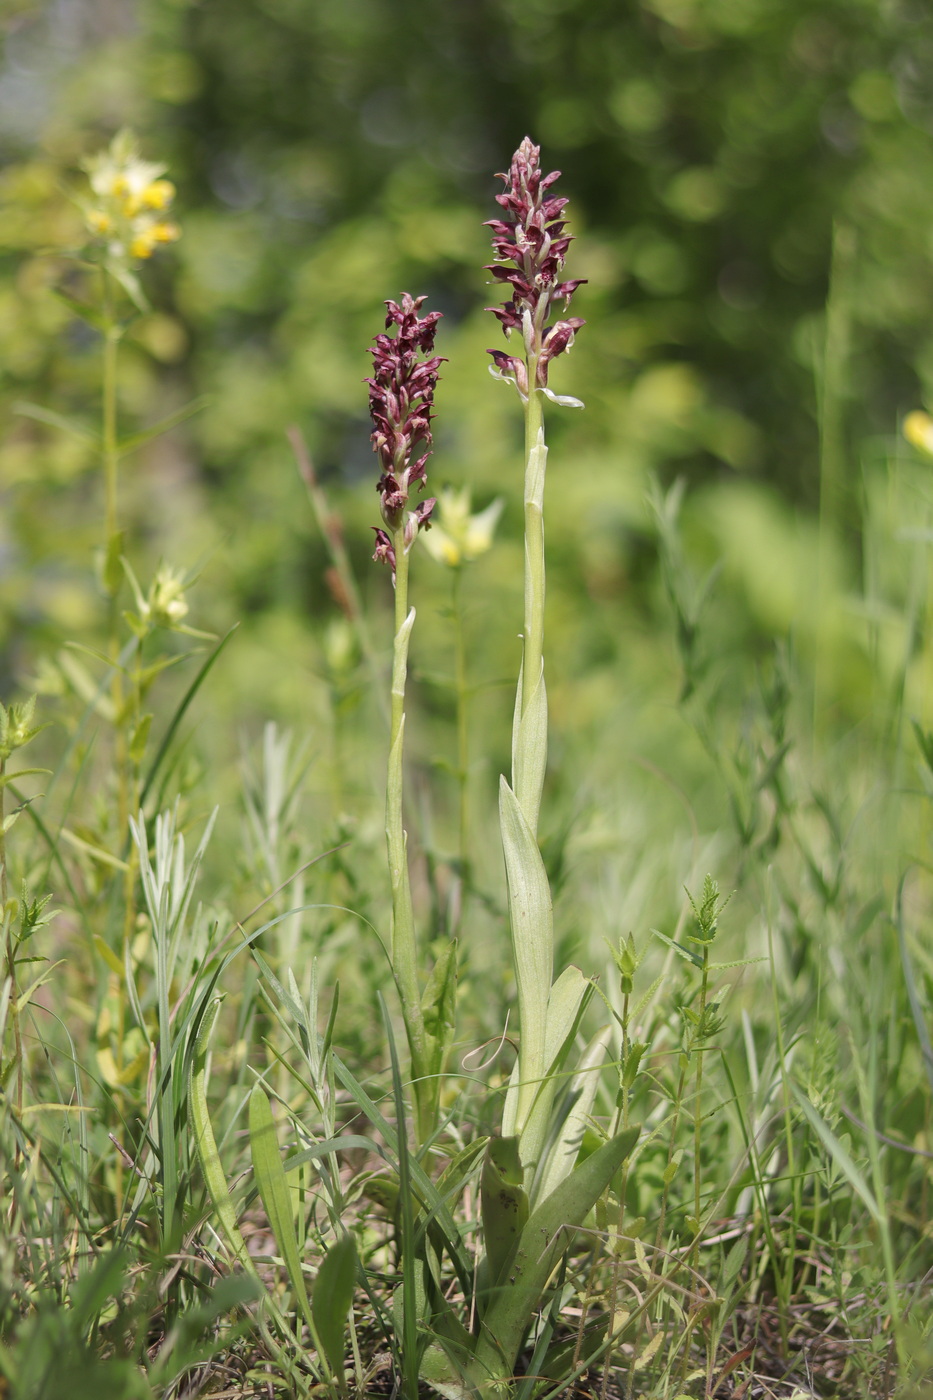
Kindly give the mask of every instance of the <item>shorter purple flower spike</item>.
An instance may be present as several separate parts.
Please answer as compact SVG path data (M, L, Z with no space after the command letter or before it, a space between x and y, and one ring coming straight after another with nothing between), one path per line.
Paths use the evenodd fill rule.
M433 397L442 358L431 356L440 312L418 315L426 297L414 298L404 293L401 302L387 301L386 331L396 326L396 335L378 334L370 353L373 357L373 377L364 381L370 386L369 402L374 428L371 438L382 471L377 485L383 521L393 534L404 526L405 551L409 550L419 529L428 527L433 500L423 502L416 510L405 515L410 493L415 484L422 491L426 481L426 466L432 447ZM375 559L390 563L394 575L396 560L391 536L378 528Z
M568 200L546 194L560 176L559 170L542 177L539 149L527 136L514 154L509 172L501 174L507 190L495 197L506 216L488 221L497 262L487 267L497 281L508 286L511 296L504 306L487 308L498 318L507 337L515 330L521 331L528 363L534 362L535 386L551 396L546 384L550 360L572 347L575 333L585 322L579 318L568 318L547 329L547 321L553 307L561 301L566 312L574 292L586 279L559 280L572 236L565 233L566 223L561 216ZM514 381L524 399L528 395L527 374L519 358L490 350L495 364L494 375Z

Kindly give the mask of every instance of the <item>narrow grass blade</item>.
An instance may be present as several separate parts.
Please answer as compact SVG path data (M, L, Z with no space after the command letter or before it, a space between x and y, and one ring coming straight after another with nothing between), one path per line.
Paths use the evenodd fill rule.
M468 1295L472 1286L473 1262L465 1247L462 1235L446 1203L439 1195L437 1189L415 1157L409 1155L409 1167L412 1181L422 1203L437 1220L443 1231L448 1244L448 1251L464 1292ZM398 1134L395 1127L381 1112L371 1097L338 1055L333 1054L332 1061L336 1075L361 1110L381 1135L390 1153L398 1154Z
M250 1144L255 1180L277 1245L285 1266L297 1304L308 1326L317 1349L323 1356L322 1349L318 1344L317 1331L306 1289L293 1222L289 1188L277 1141L270 1103L261 1084L257 1083L251 1092L249 1104L249 1122Z
M139 807L143 807L152 785L169 750L179 726L185 714L211 669L230 640L239 627L239 623L235 623L206 658L178 706L163 737L143 784L139 799Z
M880 1207L872 1191L846 1149L824 1120L797 1086L791 1085L801 1109L832 1159L866 1207L875 1222L883 1227L886 1222Z
M207 1065L211 1035L223 1000L223 996L215 996L204 1011L196 1039L194 1056L189 1076L188 1101L189 1120L197 1154L208 1192L224 1236L232 1253L247 1273L258 1278L257 1271L238 1226L237 1215L220 1158L210 1118L207 1099Z

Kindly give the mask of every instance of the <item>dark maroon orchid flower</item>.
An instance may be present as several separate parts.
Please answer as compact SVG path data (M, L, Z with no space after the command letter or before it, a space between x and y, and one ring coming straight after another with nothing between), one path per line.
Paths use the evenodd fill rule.
M407 552L420 528L428 528L434 499L426 500L406 515L410 492L415 485L422 491L426 481L426 464L432 448L433 397L442 358L431 356L440 312L418 315L426 297L414 298L404 293L401 302L387 301L386 332L395 326L396 334L378 334L370 353L373 357L373 377L366 380L374 429L371 438L382 471L377 485L383 520L391 534L376 528L377 543L373 559L389 563L395 573L396 558L392 537L404 524L404 545Z
M565 312L576 289L585 279L560 280L571 239L562 216L567 200L548 193L561 174L558 170L543 176L539 164L540 150L527 136L514 154L508 173L499 174L507 189L495 197L506 216L486 222L492 231L492 242L497 261L486 268L498 282L509 287L510 297L504 306L487 308L498 318L508 338L514 330L521 331L528 368L534 373L534 386L561 403L576 404L580 401L556 396L547 388L549 362L572 347L576 331L585 323L578 317L563 318L548 329L548 317L559 302ZM523 398L528 398L528 376L523 359L490 349L494 362L493 375L514 382Z

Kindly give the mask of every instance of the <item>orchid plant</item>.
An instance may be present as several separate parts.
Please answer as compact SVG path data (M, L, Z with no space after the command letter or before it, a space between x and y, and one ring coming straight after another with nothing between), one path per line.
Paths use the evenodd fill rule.
M420 1283L410 1276L402 1312L418 1314L418 1373L446 1396L495 1395L507 1390L523 1343L552 1273L577 1230L630 1154L639 1129L625 1128L577 1164L585 1126L590 1120L609 1034L605 1026L584 1049L572 1074L566 1067L593 984L577 967L567 967L555 980L552 899L536 835L547 760L547 705L544 675L544 500L546 457L542 400L582 407L578 400L554 394L548 383L551 362L570 349L583 321L575 316L551 320L556 306L566 310L581 279L561 280L570 239L563 214L567 200L551 193L560 173L542 174L539 149L527 137L514 154L499 201L504 215L490 222L496 259L489 269L512 293L504 306L491 308L508 338L521 336L521 354L492 350L492 373L516 388L525 418L525 565L523 653L514 711L511 780L500 781L500 820L508 886L512 946L520 1022L519 1050L505 1102L501 1134L487 1143L480 1173L485 1252L472 1293L473 1332L460 1323L438 1285L437 1261L431 1264L430 1232L422 1232L419 1250ZM402 755L407 654L415 613L408 605L408 556L418 532L430 528L434 498L409 509L409 493L424 486L439 358L432 355L438 314L419 315L424 298L388 301L387 329L397 325L397 335L376 338L370 393L374 448L383 471L378 483L384 527L377 527L375 558L391 566L396 594L391 728L386 826L393 915L389 952L407 1034L418 1140L423 1145L436 1133L439 1086L453 1029L457 945L451 940L422 993L402 815Z

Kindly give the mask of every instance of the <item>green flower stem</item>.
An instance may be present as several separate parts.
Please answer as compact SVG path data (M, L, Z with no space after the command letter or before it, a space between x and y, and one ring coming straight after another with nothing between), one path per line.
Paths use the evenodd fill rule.
M112 278L104 269L102 299L103 327L102 431L101 435L105 492L104 547L102 581L109 603L109 651L113 664L111 691L116 734L118 787L118 831L126 833L130 810L126 773L127 753L122 721L124 700L122 675L118 663L120 649L118 595L121 577L118 501L117 370L121 330L115 314Z
M102 445L104 462L106 503L105 516L105 546L108 564L113 541L118 532L118 473L117 404L116 396L118 348L122 332L114 313L112 283L109 275L105 270L103 300L104 322L102 417ZM111 596L116 590L110 578L105 577L105 585Z
M520 694L516 708L517 725L513 750L513 788L531 832L536 835L547 757L547 708L543 673L545 587L544 519L543 515L546 453L541 395L532 388L524 406L525 424L525 450L524 515L525 541L523 650ZM536 356L528 356L528 381L531 386L535 382Z
M390 957L401 1006L409 1047L419 1135L423 1138L431 1132L437 1086L428 1078L427 1047L418 980L416 936L407 857L407 840L403 825L403 758L408 647L415 616L415 609L408 610L408 581L409 561L402 527L392 533L396 560L395 589L395 626L391 694L390 750L387 781L386 833L392 900L392 921Z
M122 578L122 547L118 507L118 477L119 457L117 403L118 352L123 330L116 313L113 278L106 268L103 272L102 310L103 314L102 446L105 489L105 506L103 582L109 605L109 652L112 662L111 700L114 714L115 748L115 768L117 780L117 840L126 841L128 852L127 869L124 876L124 907L123 936L124 944L131 938L135 927L135 897L136 863L133 844L128 839L130 813L136 811L128 729L128 720L123 676L118 663L120 648L118 595Z
M469 820L468 797L469 753L469 693L467 681L466 655L462 593L463 566L459 563L452 571L452 607L455 637L455 668L458 800L458 854L461 882L465 882L469 856Z

